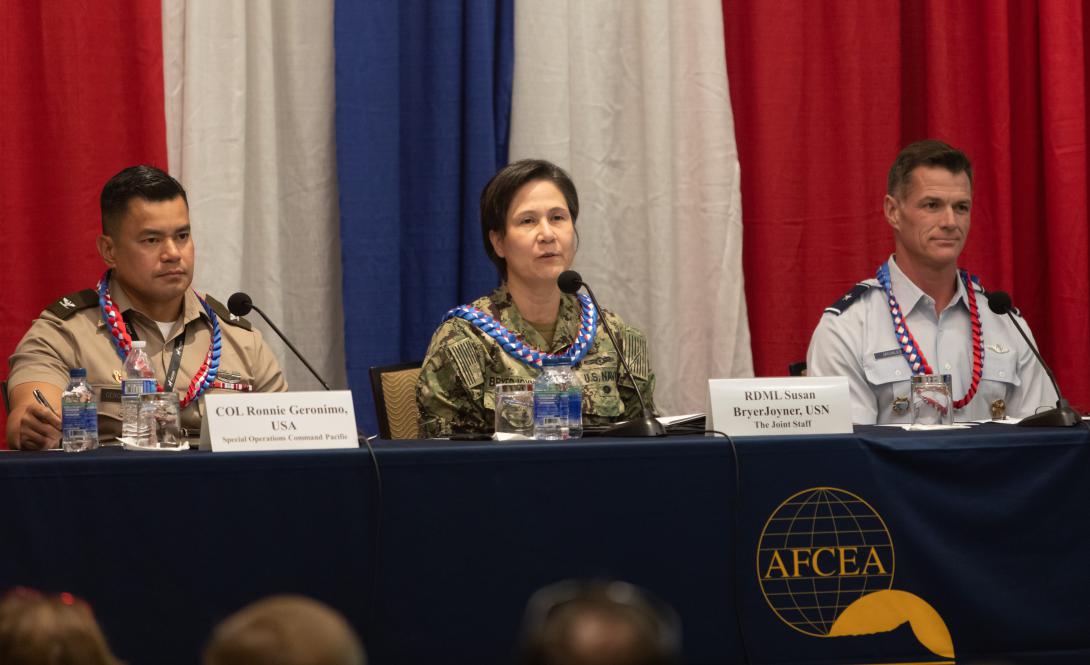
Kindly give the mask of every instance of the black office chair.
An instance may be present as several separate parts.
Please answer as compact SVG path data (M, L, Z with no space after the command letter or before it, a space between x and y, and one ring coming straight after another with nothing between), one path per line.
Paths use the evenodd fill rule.
M789 376L797 377L807 376L807 365L806 361L800 361L788 365Z
M10 414L10 402L8 392L8 386L6 378L4 381L0 382L0 390L3 394L3 401L5 412L5 414Z
M419 412L416 401L415 388L422 365L422 361L371 367L369 371L379 429L379 439L420 439L419 422Z

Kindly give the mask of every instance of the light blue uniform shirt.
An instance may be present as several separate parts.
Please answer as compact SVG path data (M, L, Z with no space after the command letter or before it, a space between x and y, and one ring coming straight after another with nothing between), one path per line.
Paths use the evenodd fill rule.
M834 307L826 310L812 336L807 356L807 371L810 376L846 376L849 381L853 423L862 424L911 423L909 392L911 370L898 345L885 293L875 278L860 283L871 286L852 304L846 306L838 316ZM999 316L990 310L985 295L978 290L976 296L984 343L982 377L975 397L963 408L955 411L955 421L985 420L992 417L994 405L1003 400L1005 416L1019 418L1056 405L1057 397L1044 370L1006 315ZM954 400L960 400L971 386L973 357L970 310L964 281L958 280L957 294L940 315L936 316L935 301L904 275L891 255L888 262L892 289L908 328L935 374L951 374ZM1028 337L1033 338L1028 326L1018 318Z

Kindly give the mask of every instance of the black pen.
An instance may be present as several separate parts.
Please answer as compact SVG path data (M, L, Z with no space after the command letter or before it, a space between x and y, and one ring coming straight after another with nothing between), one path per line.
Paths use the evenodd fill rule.
M35 388L33 391L33 394L37 402L48 409L55 416L59 416L45 397L39 389Z

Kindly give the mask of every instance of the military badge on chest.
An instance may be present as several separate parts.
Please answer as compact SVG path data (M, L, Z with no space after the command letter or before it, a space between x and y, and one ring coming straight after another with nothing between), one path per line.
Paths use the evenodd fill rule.
M910 401L907 396L896 396L892 402L892 411L898 416L902 416L909 412Z
M241 373L228 370L221 368L217 374L217 378L213 385L214 388L226 390L230 390L242 392L249 392L253 390L252 384L244 382Z

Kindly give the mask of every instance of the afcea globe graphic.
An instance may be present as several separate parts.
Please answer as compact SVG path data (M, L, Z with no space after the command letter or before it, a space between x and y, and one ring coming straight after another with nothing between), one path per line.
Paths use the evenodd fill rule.
M848 491L830 487L817 487L798 492L782 503L769 518L760 536L757 554L757 574L762 591L770 607L781 620L802 633L818 637L828 637L833 624L846 607L866 594L891 589L894 572L894 552L891 536L881 517L866 501Z

